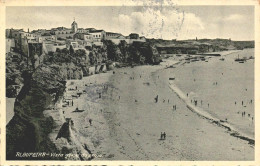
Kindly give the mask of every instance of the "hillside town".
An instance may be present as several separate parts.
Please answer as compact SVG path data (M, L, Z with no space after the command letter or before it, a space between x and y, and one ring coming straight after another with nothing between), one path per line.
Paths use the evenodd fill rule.
M20 51L23 55L28 55L28 51L29 45L40 45L42 49L41 54L47 54L50 52L56 52L57 49L62 49L67 48L68 50L71 46L73 50L84 50L88 55L90 48L95 47L103 47L103 40L109 40L118 45L120 41L124 41L128 44L132 44L134 42L145 42L146 40L144 36L140 36L136 33L132 33L127 36L123 36L122 34L118 33L111 32L107 32L103 30L98 30L94 28L79 28L77 22L74 20L71 25L71 28L61 27L53 28L49 29L51 30L41 29L31 31L28 29L27 33L22 29L6 29L6 53L13 51Z
M6 53L13 52L17 52L21 53L25 55L31 56L29 51L31 47L39 47L41 51L37 54L47 54L51 52L56 52L57 49L68 49L72 48L74 51L79 50L83 50L88 57L90 51L94 48L102 48L104 44L104 41L110 41L117 45L123 41L127 44L132 44L135 42L139 42L143 43L146 42L153 43L161 54L181 53L188 54L195 54L209 52L223 51L240 49L247 48L253 48L254 46L253 41L244 42L242 41L233 41L230 39L197 39L199 38L188 40L178 40L174 39L170 40L154 39L149 39L136 33L132 33L127 36L122 35L121 33L115 32L108 32L104 30L100 30L93 28L79 28L78 23L74 20L71 25L71 28L62 27L52 28L48 30L46 29L42 29L34 30L25 32L24 29L6 29Z

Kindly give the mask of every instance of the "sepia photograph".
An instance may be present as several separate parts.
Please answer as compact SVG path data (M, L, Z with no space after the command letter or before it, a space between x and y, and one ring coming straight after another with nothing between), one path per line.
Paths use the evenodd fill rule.
M4 98L5 108L1 113L1 120L5 127L4 133L5 141L1 146L4 150L6 161L113 161L255 161L256 121L255 77L256 37L256 13L254 5L180 5L163 0L161 1L150 1L139 6L137 1L132 1L135 5L115 5L73 6L56 5L32 6L5 6L5 23L3 28L5 41L3 56L5 60L5 83Z

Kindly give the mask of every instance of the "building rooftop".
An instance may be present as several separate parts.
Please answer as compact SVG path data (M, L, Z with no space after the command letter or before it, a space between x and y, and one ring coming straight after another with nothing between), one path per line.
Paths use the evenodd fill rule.
M92 33L101 32L105 30L91 30L90 33Z

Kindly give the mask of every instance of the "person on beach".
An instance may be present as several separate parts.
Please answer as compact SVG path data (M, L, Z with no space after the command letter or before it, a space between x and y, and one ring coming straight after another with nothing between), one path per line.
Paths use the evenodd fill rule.
M89 123L91 127L92 125L92 119L89 119Z
M163 99L163 103L165 103L165 99Z
M201 99L201 107L203 102Z
M73 99L71 103L72 105L73 107Z
M120 97L119 95L119 99L120 101Z
M158 94L155 98L155 103L159 102L158 101Z
M161 131L161 134L160 139L163 140L163 133Z
M99 93L99 98L101 98L101 93Z
M209 102L208 104L208 109L209 107Z
M187 96L188 98L188 94L187 92Z
M168 102L169 104L169 100L168 98Z
M163 136L164 141L166 138L166 133L164 131Z
M77 87L76 85L76 89L77 91Z
M235 104L236 106L236 102L235 100Z
M243 102L242 100L242 104L243 106Z

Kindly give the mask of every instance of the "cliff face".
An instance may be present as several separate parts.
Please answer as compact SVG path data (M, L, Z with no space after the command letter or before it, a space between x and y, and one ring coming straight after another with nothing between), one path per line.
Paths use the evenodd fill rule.
M86 142L77 140L79 139L84 140L84 138L79 138L74 136L77 131L76 129L71 128L70 121L65 122L58 109L55 105L60 102L66 87L66 80L71 79L82 79L83 76L89 75L89 67L87 61L86 55L84 51L78 51L70 53L68 50L64 49L51 54L45 55L40 63L32 65L26 63L26 59L20 58L19 60L24 63L23 68L19 68L18 63L13 63L13 58L11 58L7 66L7 71L11 74L12 65L16 65L15 67L19 72L14 76L7 77L8 84L18 84L23 83L23 86L16 98L14 106L14 116L6 127L6 152L7 160L39 160L66 159L63 157L54 157L56 158L46 156L43 158L22 157L16 156L17 152L24 153L38 152L53 153L60 153L64 154L72 152L78 154L91 153ZM126 45L122 44L120 49L113 47L110 51L111 56L115 48L117 51L117 56L115 60L119 60L119 62L134 62L142 64L145 63L153 63L154 55L156 53L153 48L148 45L137 44L129 48ZM105 48L93 49L91 56L89 57L91 62L95 65L100 62L107 63L106 68L109 69L112 62L108 63L107 60L107 54L108 50L107 46ZM63 146L58 146L56 141L51 138L50 135L57 135L56 130L58 130L62 124L66 126L59 132L61 136L65 133L69 133L69 136L67 136L74 146L66 146L68 142L58 143ZM70 159L74 159L87 160L92 158L84 157ZM17 78L19 78L18 83L13 82ZM99 70L102 70L104 66L100 66ZM58 117L52 116L56 113ZM15 98L16 94L13 95Z
M65 81L68 76L78 79L82 76L82 72L76 69L73 69L73 66L69 66L47 65L42 64L32 73L28 72L24 72L22 75L24 79L24 85L16 99L14 109L15 115L6 127L6 135L7 159L13 159L25 160L28 158L22 158L16 157L16 152L58 152L55 146L48 137L48 135L54 127L54 122L52 117L46 117L43 115L43 111L48 108L53 106L60 98L63 94L65 89L66 81ZM44 159L48 159L46 156ZM41 158L35 158L38 160Z

